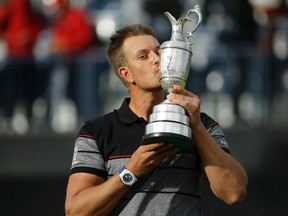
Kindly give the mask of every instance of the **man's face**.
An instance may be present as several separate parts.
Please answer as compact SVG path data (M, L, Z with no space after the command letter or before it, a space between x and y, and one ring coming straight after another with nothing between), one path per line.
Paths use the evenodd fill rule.
M141 89L145 91L149 91L157 89L162 89L160 83L159 60L159 53L160 45L156 38L152 36L148 35L142 35L140 36L134 36L127 39L124 43L123 48L126 55L127 61L127 67L131 77L134 85L136 85Z

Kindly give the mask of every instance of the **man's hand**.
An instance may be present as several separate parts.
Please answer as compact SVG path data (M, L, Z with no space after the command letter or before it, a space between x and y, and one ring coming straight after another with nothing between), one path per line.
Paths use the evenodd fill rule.
M170 93L167 97L167 98L170 102L178 104L182 106L188 112L190 121L190 126L192 129L200 124L201 124L200 112L200 108L201 102L198 96L186 90L183 87L176 85L173 88L173 93Z
M166 158L172 156L176 154L177 150L172 144L162 143L152 143L154 144L143 145L138 148L134 153L131 158L131 159L126 166L126 168L135 174L137 178L138 178L150 172L155 168Z

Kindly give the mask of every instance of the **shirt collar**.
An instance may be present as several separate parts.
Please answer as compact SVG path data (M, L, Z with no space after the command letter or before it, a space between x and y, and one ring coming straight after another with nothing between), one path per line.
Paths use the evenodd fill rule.
M140 119L130 108L129 106L130 100L130 98L125 98L120 108L116 111L118 115L120 120L125 124L131 124L135 122Z

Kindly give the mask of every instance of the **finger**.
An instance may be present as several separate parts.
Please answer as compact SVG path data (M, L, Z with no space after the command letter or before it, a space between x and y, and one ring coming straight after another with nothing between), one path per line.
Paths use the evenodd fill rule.
M168 157L170 157L176 154L177 153L177 149L175 147L171 147L169 148L164 150L154 153L153 159L152 162L153 165L157 165L164 159Z
M171 150L172 152L174 148L175 149L174 145L172 144L167 143L163 143L163 145L159 146L159 147L154 149L154 152L159 153L163 152L168 150L169 152Z
M193 93L188 91L181 86L177 85L174 85L173 88L173 93L182 95L187 96L194 96L194 95Z
M175 99L178 102L182 101L182 105L185 105L185 101L187 105L189 101L189 99L185 97L188 97L198 99L199 99L198 96L193 93L188 91L181 86L177 85L174 85L173 88L173 93L169 93L171 94L167 95L167 99L171 102L176 102ZM190 102L192 102L191 100Z
M145 145L146 151L159 152L160 152L173 147L173 145L162 142L158 143L155 143L147 145Z
M200 100L198 96L192 93L188 96L187 96L176 94L169 94L167 97L167 98L170 102L178 104L185 108L186 110L199 107L200 105Z

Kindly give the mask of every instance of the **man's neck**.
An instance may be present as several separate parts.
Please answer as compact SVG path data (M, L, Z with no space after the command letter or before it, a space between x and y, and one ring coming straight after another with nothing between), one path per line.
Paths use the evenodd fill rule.
M139 95L140 94L135 95L131 94L131 100L129 106L132 111L138 116L144 118L147 122L149 118L149 117L153 110L153 107L158 104L164 101L163 93L162 91L158 91L160 92L147 93Z

